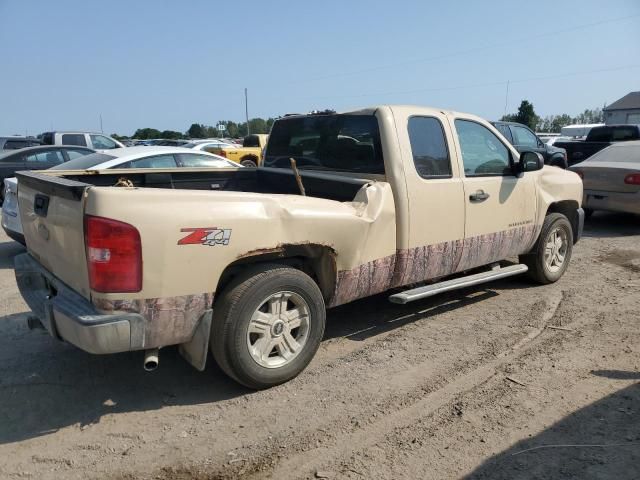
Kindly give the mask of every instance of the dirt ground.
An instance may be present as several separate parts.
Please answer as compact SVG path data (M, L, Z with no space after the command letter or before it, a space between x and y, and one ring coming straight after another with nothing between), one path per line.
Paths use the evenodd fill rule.
M571 266L559 283L540 288L519 277L402 306L390 304L384 294L329 311L326 337L310 367L294 381L267 391L251 392L225 377L211 360L203 374L191 369L174 349L162 349L158 371L144 373L141 353L94 357L26 327L27 308L16 289L11 258L24 249L0 235L0 478L69 479L94 478L182 480L227 478L476 479L640 479L640 217L596 213L587 224L585 237L575 248Z

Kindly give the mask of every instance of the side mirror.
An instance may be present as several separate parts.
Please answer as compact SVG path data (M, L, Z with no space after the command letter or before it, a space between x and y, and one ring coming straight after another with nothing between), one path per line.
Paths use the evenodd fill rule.
M516 173L521 173L525 172L541 170L544 166L544 159L540 153L531 151L523 151L520 155L519 161L516 165Z

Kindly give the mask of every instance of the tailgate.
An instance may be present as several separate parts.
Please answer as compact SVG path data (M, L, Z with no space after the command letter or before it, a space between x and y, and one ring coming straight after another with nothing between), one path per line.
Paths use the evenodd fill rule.
M56 277L86 298L90 298L88 275L85 253L83 220L84 214L84 192L90 185L56 176L33 172L17 172L19 210L28 251L41 265Z

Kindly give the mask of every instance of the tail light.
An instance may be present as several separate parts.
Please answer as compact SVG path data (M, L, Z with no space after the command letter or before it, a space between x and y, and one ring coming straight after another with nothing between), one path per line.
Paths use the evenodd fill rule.
M582 171L576 170L575 169L575 173L582 179L584 179L584 173Z
M140 235L137 229L129 224L102 217L86 215L84 223L85 231L85 244L90 286L92 290L103 293L128 292L139 292L142 288L142 259Z
M636 185L640 185L640 173L636 173L632 174L629 174L625 177L624 182L626 184Z
M223 150L222 149L219 153L219 155L226 158L227 156L226 152Z

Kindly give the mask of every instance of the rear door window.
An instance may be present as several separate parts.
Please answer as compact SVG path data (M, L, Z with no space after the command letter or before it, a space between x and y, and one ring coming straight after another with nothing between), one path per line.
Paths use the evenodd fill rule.
M125 168L176 168L177 166L174 156L170 154L164 155L159 155L131 161ZM122 168L125 166L116 166L112 168Z
M61 151L46 151L36 153L26 156L25 160L29 166L33 166L33 164L42 164L59 165L65 161L64 157Z
M179 159L182 167L205 167L228 168L239 165L237 164L233 165L227 160L206 155L191 154L187 153L188 154L179 154Z
M498 124L494 125L499 132L510 142L513 144L514 142L508 125L504 124Z
M536 148L538 147L538 141L536 136L530 131L526 128L512 125L513 135L514 133L514 139L513 143L514 145L531 147Z
M452 173L450 159L443 128L441 123L438 119L431 117L411 117L408 122L408 130L412 153L415 167L419 175L424 178L443 178L451 177Z
M29 142L22 140L7 140L4 145L3 149L6 150L12 150L24 148L28 146L30 146Z
M68 145L87 146L86 140L84 134L62 134L62 145Z

